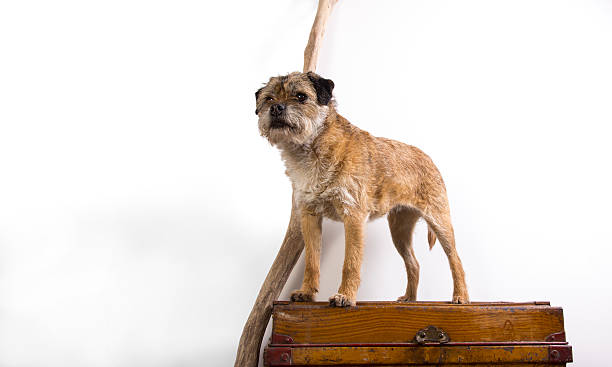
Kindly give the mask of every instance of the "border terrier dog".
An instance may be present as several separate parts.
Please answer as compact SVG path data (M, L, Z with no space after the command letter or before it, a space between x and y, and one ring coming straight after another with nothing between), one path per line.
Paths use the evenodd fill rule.
M419 267L412 245L412 231L418 219L422 218L427 222L429 247L433 247L437 238L447 255L454 284L452 303L468 303L469 299L462 264L456 250L446 190L440 173L430 158L418 148L389 139L373 136L353 125L337 113L332 93L335 83L312 72L304 73L295 72L285 76L271 77L267 84L256 92L256 112L261 135L279 149L294 190L294 200L299 212L305 247L305 269L302 287L291 294L291 301L313 301L319 287L322 217L344 222L345 236L345 255L341 282L338 292L329 299L330 305L339 307L354 306L359 285L364 241L364 227L367 220L387 215L393 243L404 261L407 273L406 293L397 300L404 302L416 300L419 272Z

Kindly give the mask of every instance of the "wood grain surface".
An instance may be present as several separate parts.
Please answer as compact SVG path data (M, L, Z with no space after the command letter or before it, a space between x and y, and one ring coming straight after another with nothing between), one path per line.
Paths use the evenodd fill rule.
M353 308L333 308L324 303L298 303L275 304L273 314L273 333L290 336L295 344L349 344L372 343L407 343L412 341L419 330L431 325L441 328L449 335L451 342L545 342L549 335L564 331L563 312L561 308L535 303L475 303L464 305L437 303L418 303L372 302L359 304Z
M517 365L523 366L527 363L550 363L548 347L544 346L488 347L472 347L468 350L464 347L441 347L400 348L392 347L324 347L296 348L292 350L292 365L325 366L350 365L362 365L366 362L372 365L396 365L400 363L407 366L439 364L466 365L479 364L489 361L491 365L498 365L503 362L505 367L509 364L518 363Z

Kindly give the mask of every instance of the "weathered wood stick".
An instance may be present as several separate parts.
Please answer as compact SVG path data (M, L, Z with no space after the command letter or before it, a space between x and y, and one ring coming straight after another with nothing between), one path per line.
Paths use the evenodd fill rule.
M292 197L292 209L289 224L282 244L261 288L253 308L245 325L240 340L234 367L257 367L262 340L272 311L272 304L279 296L304 247L299 215L299 211ZM304 72L315 71L326 23L337 0L320 0L318 6L317 13L313 24L308 43L304 52Z
M316 14L310 34L308 42L304 52L304 65L303 72L316 71L318 57L327 23L329 17L334 7L338 0L320 0L318 4L317 14Z
M294 203L293 204L289 223L284 240L263 284L247 321L244 327L240 340L234 367L257 367L259 359L259 353L263 336L272 312L272 307L273 301L277 299L283 288L304 247L298 211Z

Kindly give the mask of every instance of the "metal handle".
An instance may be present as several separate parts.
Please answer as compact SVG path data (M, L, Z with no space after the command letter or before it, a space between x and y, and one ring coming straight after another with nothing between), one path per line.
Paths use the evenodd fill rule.
M431 325L427 327L418 331L415 336L414 340L419 344L432 343L440 343L440 344L449 342L450 338L446 332L440 328Z

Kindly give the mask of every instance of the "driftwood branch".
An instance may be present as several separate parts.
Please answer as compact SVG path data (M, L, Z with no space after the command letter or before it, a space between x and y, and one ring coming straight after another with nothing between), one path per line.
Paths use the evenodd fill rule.
M284 240L263 284L255 303L243 330L238 349L234 367L256 367L258 364L260 347L272 310L272 302L277 299L281 292L304 247L304 243L302 237L299 217L297 208L293 204L289 223Z
M272 310L272 304L279 296L304 247L304 242L302 236L298 210L292 197L292 205L291 216L284 240L261 288L252 310L242 332L234 367L257 367L259 359L259 353L262 341ZM317 13L313 24L308 43L304 52L304 72L311 71L316 71L318 56L322 41L326 23L337 0L320 0L318 6Z
M318 57L327 23L328 19L337 0L319 0L317 12L310 34L308 42L304 52L304 65L303 72L316 71Z

